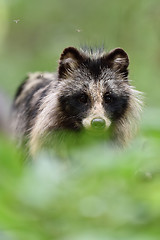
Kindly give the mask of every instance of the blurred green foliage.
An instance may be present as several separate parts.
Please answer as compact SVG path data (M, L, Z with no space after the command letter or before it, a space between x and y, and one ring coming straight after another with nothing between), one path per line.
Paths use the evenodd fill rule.
M6 137L0 137L0 239L4 240L49 240L53 239L68 240L98 240L109 239L114 240L118 239L149 240L158 240L160 235L160 230L159 226L160 218L160 196L159 192L160 182L160 168L159 164L160 148L160 127L155 124L156 117L160 117L160 112L153 109L155 118L152 117L152 122L143 120L141 131L139 135L128 149L121 151L113 149L102 142L102 143L79 147L70 152L70 158L66 159L58 159L57 154L51 155L45 152L41 153L34 162L23 163L23 152L17 151L13 143L9 142ZM144 113L148 116L151 111Z
M160 125L159 121L160 115L159 102L160 74L159 65L160 59L159 55L160 21L160 0L119 0L78 1L72 0L48 0L44 1L40 0L27 1L21 0L0 0L0 89L12 96L27 72L38 71L56 71L59 56L64 48L71 45L77 47L84 44L95 46L104 45L107 50L117 47L122 47L128 52L130 59L130 76L137 88L145 93L148 108L144 111L140 131L137 137L127 149L120 152L110 148L103 143L80 146L72 151L69 159L59 160L57 155L51 156L43 151L34 162L24 163L24 153L17 150L15 145L5 136L0 136L0 240L49 240L53 239L62 240L114 240L118 239L129 240L159 240L160 232L159 224L160 220L160 195L159 191L160 183Z

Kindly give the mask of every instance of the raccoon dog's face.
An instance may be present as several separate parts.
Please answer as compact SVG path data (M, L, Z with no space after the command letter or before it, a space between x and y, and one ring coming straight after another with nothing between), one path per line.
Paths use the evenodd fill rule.
M58 96L59 107L61 114L61 127L68 129L79 130L83 128L100 130L107 130L112 125L122 118L127 110L129 104L130 92L130 86L127 80L129 60L127 54L123 49L117 48L108 53L102 53L98 52L94 54L83 51L79 51L75 48L69 47L64 50L60 59L58 76L59 84L59 98Z

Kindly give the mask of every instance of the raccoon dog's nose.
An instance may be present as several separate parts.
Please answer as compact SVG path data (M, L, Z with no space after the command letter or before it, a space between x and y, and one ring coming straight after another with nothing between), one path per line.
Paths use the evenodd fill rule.
M105 120L101 118L94 118L91 122L91 124L92 128L97 129L104 129L106 125L106 124Z

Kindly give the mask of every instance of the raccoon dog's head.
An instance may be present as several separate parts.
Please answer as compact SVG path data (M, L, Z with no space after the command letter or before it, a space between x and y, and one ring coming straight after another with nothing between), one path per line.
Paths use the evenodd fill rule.
M122 48L117 48L108 53L99 51L94 52L91 50L78 50L72 47L64 49L64 50L60 58L58 72L57 81L53 82L53 86L47 96L39 110L39 114L31 134L30 146L33 155L43 143L43 136L46 132L47 134L57 129L66 130L94 129L99 132L107 133L107 131L111 133L111 138L116 142L122 146L126 144L135 132L141 109L141 93L136 90L130 85L130 81L128 79L128 69L129 61L127 53Z
M106 130L112 126L115 128L114 135L122 135L119 137L124 138L124 131L128 136L130 132L129 126L132 119L137 119L140 108L140 102L138 99L138 92L131 87L128 78L128 69L129 61L127 53L122 48L117 48L108 53L95 52L89 51L80 51L73 47L69 47L64 50L60 58L58 75L60 91L59 100L59 107L63 115L61 124L66 128L71 129L95 129L99 131Z

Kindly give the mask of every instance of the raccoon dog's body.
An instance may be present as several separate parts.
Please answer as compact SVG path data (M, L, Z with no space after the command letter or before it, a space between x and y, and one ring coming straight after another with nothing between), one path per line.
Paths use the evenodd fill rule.
M127 53L123 49L117 48L108 53L98 51L94 54L92 51L80 50L72 47L64 49L60 59L57 73L40 73L30 74L28 78L24 81L17 91L13 105L13 131L18 138L28 137L30 150L31 154L35 154L39 148L43 146L45 137L49 134L53 133L57 130L65 130L78 131L82 129L95 129L106 132L110 129L112 130L111 138L115 141L123 145L127 143L134 132L141 108L140 93L131 86L128 77L128 69L129 61Z

